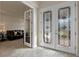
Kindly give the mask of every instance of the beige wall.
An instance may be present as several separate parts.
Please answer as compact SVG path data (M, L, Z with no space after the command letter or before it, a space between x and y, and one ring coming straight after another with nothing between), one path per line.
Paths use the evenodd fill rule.
M4 24L7 30L23 30L24 28L24 19L22 18L12 16L3 14L0 14L0 25Z

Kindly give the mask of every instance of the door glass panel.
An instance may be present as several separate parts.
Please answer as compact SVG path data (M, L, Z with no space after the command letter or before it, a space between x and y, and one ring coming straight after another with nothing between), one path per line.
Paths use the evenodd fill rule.
M43 35L44 43L51 43L51 33L52 25L51 27L52 23L51 24L52 20L52 16L51 11L47 11L43 13Z
M30 12L27 12L26 17L26 42L29 43L30 43Z
M58 44L65 47L69 47L70 45L70 35L71 37L70 30L70 7L66 7L64 8L60 8L58 11Z

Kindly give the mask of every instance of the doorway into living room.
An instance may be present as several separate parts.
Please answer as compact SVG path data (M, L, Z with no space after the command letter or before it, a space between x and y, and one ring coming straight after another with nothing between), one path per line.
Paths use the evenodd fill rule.
M31 8L22 3L18 1L19 2L15 1L17 2L13 1L1 1L0 4L0 48L5 49L9 48L12 49L10 48L14 49L18 48L16 49L21 48L29 48L26 46L30 45L29 47L31 47L31 39L32 35L31 36L32 32L32 28L31 23L32 23L31 18L32 20L31 16L32 18L31 12L32 12Z

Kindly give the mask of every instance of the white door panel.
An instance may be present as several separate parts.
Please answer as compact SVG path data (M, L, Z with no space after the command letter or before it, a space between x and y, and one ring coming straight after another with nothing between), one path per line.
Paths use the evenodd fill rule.
M59 6L56 6L56 8L55 8L56 10L55 11L56 12L55 15L56 15L56 31L55 32L57 33L55 35L56 35L56 39L55 40L56 40L56 43L55 44L56 46L55 47L57 49L62 51L66 51L66 52L75 53L75 3L71 2L70 3L63 3L63 5L61 4ZM68 7L70 9L70 17L67 19L70 20L69 26L70 25L70 38L68 42L68 38L61 39L61 37L60 38L61 39L61 42L60 42L61 44L58 44L59 43L58 35L62 36L61 35L64 36L65 32L67 33L66 31L68 31L69 28L64 30L61 29L60 32L58 32L58 22L59 22L58 20L60 20L58 19L58 10L62 8L63 9L63 8L67 8ZM63 21L65 26L67 27L68 24L67 23L65 24L65 22L64 21L67 21L65 20ZM64 33L63 35L62 34L58 34L63 32ZM68 43L70 43L70 46L67 45ZM64 45L67 45L67 46L64 46ZM67 35L65 35L66 37ZM63 25L63 23L62 24ZM69 34L68 35L69 36ZM71 41L69 42L69 41ZM66 12L67 13L67 12ZM62 21L61 21L62 22ZM63 42L63 43L62 42ZM62 46L63 45L63 46Z
M41 33L40 33L40 36L39 37L40 37L40 41L39 41L40 46L48 47L48 48L53 48L53 46L52 46L54 43L52 43L53 41L52 37L54 36L52 35L52 27L51 27L51 29L45 30L46 31L50 32L50 36L51 38L50 39L51 39L51 41L49 41L50 43L46 43L44 39L44 32L43 31L44 30L43 25L44 25L43 17L44 17L44 14L46 10L47 12L52 12L53 15L53 13L50 8L45 8L45 9L43 9L40 11L40 18L41 20L40 20L40 24L39 25L40 26L40 29L39 29ZM51 26L52 26L52 20L51 20ZM50 24L50 22L45 24ZM51 18L52 18L52 15L51 15ZM46 26L45 27L46 27ZM50 27L50 26L49 26ZM51 31L50 31L51 30Z
M40 10L40 13L39 14L40 14L40 17L39 17L40 19L39 20L40 20L39 27L41 28L39 30L40 30L39 42L40 46L48 47L48 48L56 49L61 51L65 51L66 52L72 53L75 54L75 52L76 50L75 50L76 39L75 39L75 2L65 2L66 3L59 4L53 7L50 7L50 8L45 8ZM51 19L51 22L52 24L51 27L49 25L50 22L48 23L48 21L45 21L45 16L44 16L44 13L47 13L48 11L51 11L52 14L51 15L52 15L52 19ZM45 34L47 31L49 32L52 33L50 34L51 35L50 41L51 40L51 43L46 43L44 40L47 38L44 38L44 35L47 37L46 34ZM63 29L60 26L63 26L63 25L58 26L59 24L61 24L62 21L60 20L61 19L63 20L63 18L65 23L62 23L62 24L64 24L64 26ZM61 33L65 33L62 35L62 39L61 39L61 35L60 35L60 39L62 40L60 41L60 44L59 44L59 36L58 35L59 35L59 32ZM46 29L46 26L49 26L49 28L51 28L51 31L50 30L46 30L44 31L44 29ZM58 18L59 17L59 9L62 10L62 11L60 11L60 18ZM58 29L60 27L61 31L59 31L59 29ZM46 18L50 15L46 16ZM67 44L67 43L70 43L70 44ZM64 9L65 11L63 11ZM44 24L46 25L44 26ZM64 34L66 34L65 36ZM63 16L63 15L65 15ZM60 21L60 23L59 22ZM66 28L64 29L64 28ZM69 31L69 30L71 30ZM70 14L69 14L70 13ZM50 18L49 18L50 19ZM67 20L66 19L67 19ZM69 36L70 35L70 36ZM63 38L64 38L64 39ZM67 46L66 46L67 45Z

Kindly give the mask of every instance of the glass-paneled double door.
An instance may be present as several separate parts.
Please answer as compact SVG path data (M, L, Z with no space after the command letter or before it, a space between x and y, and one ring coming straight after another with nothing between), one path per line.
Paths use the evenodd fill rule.
M41 20L40 24L41 28L40 29L41 33L40 31L40 37L43 37L41 38L40 38L39 42L40 46L41 46L54 49L67 52L75 54L76 50L75 49L76 40L75 35L75 3L73 2L65 2L67 3L58 4L60 5L47 9L49 8L47 8L40 10L40 20L41 18L40 22Z

